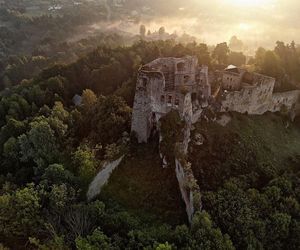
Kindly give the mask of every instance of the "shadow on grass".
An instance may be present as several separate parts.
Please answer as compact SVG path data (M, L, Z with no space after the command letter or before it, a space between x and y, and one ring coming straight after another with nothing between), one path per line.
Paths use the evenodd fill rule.
M182 200L176 177L174 167L162 168L162 164L159 155L157 142L153 141L148 144L143 144L132 147L131 151L124 159L120 166L115 170L111 176L108 184L102 190L100 197L105 203L116 203L131 213L135 214L142 219L154 222L154 221L167 223L171 225L176 225L186 223L186 217L185 206Z

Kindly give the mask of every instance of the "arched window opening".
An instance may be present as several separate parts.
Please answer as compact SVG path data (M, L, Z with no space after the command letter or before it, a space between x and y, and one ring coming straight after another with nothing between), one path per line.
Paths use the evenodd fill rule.
M185 67L184 68L184 64L185 63L181 62L177 64L177 71L184 71Z

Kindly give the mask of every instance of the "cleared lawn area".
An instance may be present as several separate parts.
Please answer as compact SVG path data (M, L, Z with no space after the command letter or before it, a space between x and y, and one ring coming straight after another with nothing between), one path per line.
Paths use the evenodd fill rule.
M174 168L162 168L161 160L158 153L158 145L154 142L146 145L139 145L132 150L131 154L126 157L118 168L113 173L108 183L103 189L100 196L105 201L113 201L118 203L123 207L142 218L152 221L166 222L172 225L179 224L186 222L185 206L182 200L175 173Z

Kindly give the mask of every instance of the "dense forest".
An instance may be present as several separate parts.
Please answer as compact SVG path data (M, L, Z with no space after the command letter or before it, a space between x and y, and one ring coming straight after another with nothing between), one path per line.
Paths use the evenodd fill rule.
M57 63L70 63L92 51L98 46L107 44L110 47L124 46L132 43L135 40L133 36L120 31L97 30L92 28L92 24L106 21L107 11L103 5L96 5L92 3L69 8L65 8L56 13L52 13L48 11L44 11L39 15L30 15L20 6L12 8L5 8L0 6L0 82L1 88L8 87L18 84L22 79L29 79L36 75L43 69L51 66ZM8 2L8 5L13 3Z
M114 160L125 153L130 157L125 165L133 171L143 171L137 166L150 164L145 155L157 157L158 153L155 140L150 146L137 145L135 139L129 137L132 105L137 71L139 66L160 56L171 56L196 55L202 63L216 68L218 64L229 63L229 52L225 45L226 50L216 48L212 56L205 44L180 45L170 41L147 42L141 41L129 47L110 48L101 46L72 64L55 66L45 69L30 80L23 80L18 84L2 91L0 104L1 122L0 140L1 144L1 194L0 198L1 214L0 232L3 245L12 248L66 249L70 248L87 249L281 249L298 249L300 236L299 210L299 146L296 142L287 160L287 154L282 154L282 166L276 161L261 160L249 141L243 142L233 129L226 132L208 125L213 140L218 140L219 134L226 133L221 137L227 139L213 144L207 153L204 148L191 147L190 162L201 161L202 169L195 169L203 195L204 211L197 214L191 227L187 227L182 205L178 205L177 219L172 221L164 212L155 214L156 209L148 209L157 201L147 200L141 206L149 216L141 215L134 209L129 209L119 200L130 202L130 196L124 197L110 184L100 197L88 204L85 197L87 187L104 160ZM277 58L278 71L272 73L297 79L297 77L284 61L294 58L280 54L281 49L299 59L299 54L293 46L278 43L274 51L259 51L254 59L253 68L271 75L268 56L272 55ZM269 119L283 125L273 128L276 133L285 133L279 143L294 137L298 138L300 129L296 123L286 131L284 125L286 118L274 115L259 122L262 130ZM175 186L173 170L161 170L165 177L166 197L180 194ZM112 178L119 182L126 177L126 166L120 168ZM71 100L75 94L82 95L82 104L76 107ZM243 122L258 123L237 117L243 132ZM245 148L233 150L238 140ZM263 148L272 160L272 149ZM153 181L148 188L154 192L156 188ZM243 158L243 150L248 152L248 158ZM249 133L255 128L250 127L247 136L254 140ZM135 182L132 188L139 188ZM208 127L201 124L201 129ZM160 170L156 165L155 172Z
M211 47L204 43L179 43L173 39L150 41L146 37L146 28L142 24L139 35L133 36L122 32L98 31L95 35L72 40L72 36L81 32L82 28L99 21L107 20L107 9L102 5L87 5L67 8L58 13L29 16L21 6L25 1L10 1L3 1L10 6L0 9L0 208L0 249L87 249L153 249L158 250L181 249L300 249L300 121L297 117L293 123L283 114L267 114L263 116L252 116L230 113L231 121L225 128L211 121L201 121L195 125L187 156L201 190L203 210L195 214L193 222L189 225L178 186L173 165L163 169L158 147L158 138L154 137L148 144L138 144L134 135L130 135L131 115L138 69L142 65L160 57L180 57L188 55L195 55L201 64L208 65L211 71L222 69L230 63L277 78L276 92L299 89L300 75L300 48L294 41L288 44L278 41L272 49L258 48L254 56L245 55L239 48L241 43L235 36L229 44L225 42ZM104 163L118 158L125 154L125 159L98 196L91 201L87 201L86 194L89 185ZM173 158L172 144L178 135L173 132L181 126L176 116L167 117L164 129L169 140L165 147ZM109 17L113 20L126 16L131 7L127 9L118 9ZM197 133L202 133L206 136L203 146L196 145L195 138ZM83 97L80 104L74 102L74 95ZM132 5L139 5L141 1L133 1ZM163 26L158 32L165 32Z

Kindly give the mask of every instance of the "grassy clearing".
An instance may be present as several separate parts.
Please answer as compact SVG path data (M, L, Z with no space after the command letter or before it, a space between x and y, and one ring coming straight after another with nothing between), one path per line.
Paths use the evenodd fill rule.
M250 150L256 153L258 163L269 163L273 166L275 166L278 171L282 171L291 166L289 160L300 155L300 128L289 121L278 115L272 114L268 114L263 116L249 116L235 115L233 121L229 124L229 128L233 131L238 131L242 143L247 144Z
M157 143L146 145L139 145L133 150L131 154L126 157L118 168L112 175L108 184L103 189L101 193L101 198L105 201L111 201L116 202L126 209L142 218L152 221L156 221L165 222L174 225L184 223L186 219L185 207L181 197L174 169L170 168L163 169L159 155L157 151Z
M249 116L233 113L231 121L225 128L216 123L202 122L197 124L194 133L200 133L206 137L203 146L195 146L192 141L190 145L189 160L192 164L194 174L197 179L202 191L218 189L228 179L234 177L242 179L250 186L258 188L262 187L275 176L284 171L288 171L296 161L300 154L300 128L277 114L267 114L263 116ZM151 221L167 222L174 225L186 222L185 206L182 201L174 169L172 168L162 169L156 142L145 145L139 145L131 150L131 154L126 157L119 167L112 175L108 184L102 190L101 197L104 201L116 203L130 212L144 219Z
M200 133L205 136L206 140L202 146L191 145L189 157L193 167L194 172L202 189L207 190L218 189L227 178L234 177L247 179L249 185L258 187L266 183L268 180L282 172L287 171L298 161L300 154L300 128L279 115L273 114L266 114L262 116L250 116L233 113L231 122L225 127L213 122L202 122L197 124L194 133Z

